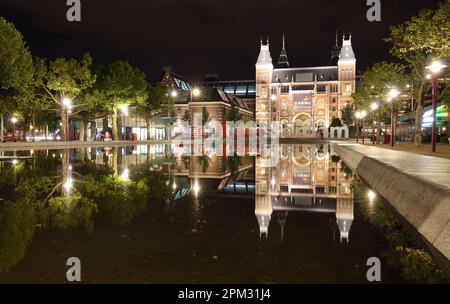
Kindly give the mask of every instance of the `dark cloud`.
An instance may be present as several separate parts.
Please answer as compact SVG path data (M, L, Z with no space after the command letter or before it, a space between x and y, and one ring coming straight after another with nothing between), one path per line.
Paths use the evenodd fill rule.
M153 0L149 1L101 0L82 0L82 23L66 22L66 0L48 0L44 1L26 0L0 0L0 15L15 23L36 55L53 58L60 56L70 57L78 56L87 51L91 52L98 63L105 63L117 59L126 59L146 72L151 80L157 78L163 65L172 65L176 71L189 77L199 79L207 72L215 72L223 79L253 79L254 64L258 53L260 36L270 36L272 56L275 61L279 54L282 33L286 33L288 57L295 66L324 65L328 64L330 49L334 44L336 28L340 32L352 33L354 49L357 56L359 69L363 69L377 61L390 59L389 46L381 40L388 35L389 26L408 19L421 8L436 8L438 0L382 0L382 22L369 23L366 19L366 0L221 0Z

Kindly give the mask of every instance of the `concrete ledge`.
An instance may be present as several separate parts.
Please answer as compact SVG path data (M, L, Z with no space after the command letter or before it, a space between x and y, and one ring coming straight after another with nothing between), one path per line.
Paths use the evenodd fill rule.
M102 141L80 141L58 142L26 142L4 143L0 143L0 151L23 150L37 149L35 150L44 149L42 150L50 149L68 149L72 148L95 147L127 146L144 145L161 144L165 144L170 142L166 140L152 140L150 141L112 141L108 142Z
M416 174L407 173L399 166L395 166L395 160L390 156L382 157L372 149L384 150L380 148L370 148L370 156L366 155L367 150L364 146L333 143L334 149L349 166L378 193L385 198L404 219L415 228L420 235L439 253L437 259L447 272L450 272L450 190L447 186L421 176L420 172ZM401 153L399 156L404 164L405 160ZM405 157L411 157L410 153L405 153ZM414 157L419 155L413 155L411 162L415 162ZM434 165L430 161L429 166ZM377 158L371 155L378 155ZM450 171L448 176L450 180Z

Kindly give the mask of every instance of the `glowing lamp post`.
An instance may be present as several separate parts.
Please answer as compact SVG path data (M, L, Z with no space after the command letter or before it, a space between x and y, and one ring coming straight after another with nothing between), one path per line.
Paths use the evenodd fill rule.
M11 120L11 121L13 124L13 134L15 137L16 129L16 124L18 120L16 117L12 117Z
M375 102L371 104L372 116L372 144L374 145L376 140L375 133L375 113L379 108L379 104Z
M390 90L388 94L388 102L391 102L391 147L394 147L395 143L395 129L396 125L395 120L395 105L396 99L400 94L400 92L396 89L394 88Z
M437 97L437 87L438 77L442 70L446 68L447 66L443 64L438 61L434 61L432 64L426 67L431 73L430 77L432 81L432 137L431 135L432 141L432 152L436 152L436 136L437 138L436 129L436 123L437 119L436 119Z
M358 128L360 123L361 123L361 134L363 131L364 126L362 122L365 117L367 116L367 112L365 111L358 111L355 113L355 117L357 120L357 142L359 142L359 138L360 134L358 133L360 133ZM362 137L362 142L364 145L364 134Z

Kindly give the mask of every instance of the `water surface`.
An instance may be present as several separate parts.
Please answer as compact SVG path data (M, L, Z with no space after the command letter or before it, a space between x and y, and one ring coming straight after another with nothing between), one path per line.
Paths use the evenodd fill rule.
M183 156L173 147L163 145L105 148L4 152L0 164L0 282L66 283L66 259L77 256L82 261L82 282L90 283L366 283L367 258L378 257L382 260L382 283L418 282L417 278L406 275L399 266L401 257L392 254L392 240L380 224L392 219L375 211L384 203L372 193L367 199L367 190L339 157L326 145L289 144L273 147L271 156L263 157L252 155L223 157L211 153L200 156Z

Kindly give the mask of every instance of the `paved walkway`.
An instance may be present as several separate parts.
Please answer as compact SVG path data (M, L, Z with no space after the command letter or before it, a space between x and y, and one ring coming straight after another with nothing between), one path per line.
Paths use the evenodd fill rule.
M438 157L450 159L450 144L437 144L437 152L433 153L432 150L431 144L424 144L420 147L418 147L412 143L405 143L397 142L393 149L390 145L380 144L376 144L375 146L380 148L399 151L409 152L418 154ZM372 143L365 142L365 146L373 146Z
M340 143L353 151L363 154L364 156L374 158L405 173L429 180L435 183L450 189L450 145L442 145L438 146L439 154L432 154L430 145L423 146L419 148L411 144L400 144L393 148L386 145L376 145L376 148L371 144L361 145L363 144L349 143L350 144Z

